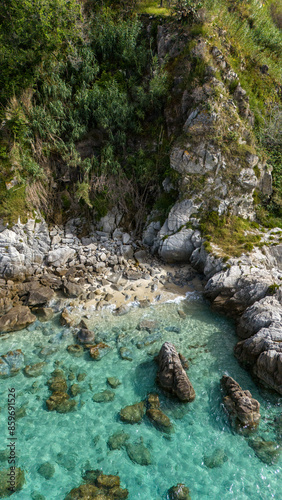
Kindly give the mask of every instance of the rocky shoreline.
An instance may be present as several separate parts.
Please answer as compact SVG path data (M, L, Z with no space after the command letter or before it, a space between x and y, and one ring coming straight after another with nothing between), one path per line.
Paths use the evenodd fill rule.
M148 225L142 241L135 241L133 236L116 227L116 223L108 216L101 224L101 230L93 230L88 237L78 237L81 224L79 219L72 220L63 228L55 227L50 230L43 220L30 220L25 224L18 223L10 229L3 227L0 236L0 282L1 286L0 307L0 332L18 330L31 323L38 317L43 321L51 318L54 311L63 310L62 322L75 327L81 319L81 307L84 311L99 310L108 305L118 314L125 314L134 302L143 308L156 301L164 301L194 290L203 291L216 309L236 319L238 335L241 339L235 347L235 356L265 385L282 394L282 335L280 326L282 317L281 264L282 246L280 242L280 231L265 232L264 237L265 245L237 258L224 259L207 252L200 231L184 228L164 239L162 227L155 223ZM152 251L160 256L162 260L152 255Z

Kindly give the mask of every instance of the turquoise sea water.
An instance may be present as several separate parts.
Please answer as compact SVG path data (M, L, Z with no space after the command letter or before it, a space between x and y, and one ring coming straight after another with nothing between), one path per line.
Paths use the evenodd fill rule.
M261 421L257 434L268 440L275 440L274 417L281 414L282 398L257 387L247 372L240 367L232 354L236 338L233 324L225 318L215 314L198 294L190 293L185 301L155 305L145 309L134 307L126 316L114 317L110 311L103 311L94 316L93 323L97 332L113 349L99 361L94 361L86 356L75 358L67 352L66 346L75 342L69 328L60 326L57 317L53 322L42 324L38 322L31 328L0 339L0 355L18 347L24 352L26 365L42 361L38 354L43 346L56 346L58 351L45 359L47 363L42 376L28 379L22 372L12 378L1 380L0 451L5 449L7 442L7 395L9 387L16 387L17 409L25 405L27 414L16 422L18 466L24 469L26 481L24 488L12 497L16 500L30 500L34 491L40 493L48 500L62 500L71 489L82 483L81 475L84 470L101 468L105 474L119 474L122 487L129 489L129 500L159 500L167 498L167 489L181 481L189 487L192 499L280 500L282 496L281 459L274 465L267 465L258 459L244 437L233 432L221 404L222 399L219 382L224 372L235 378L244 389L249 389L261 404ZM190 362L188 374L196 392L196 399L193 403L182 404L164 395L155 382L157 367L152 357L164 341L171 341ZM50 394L46 383L59 361L66 374L87 373L83 382L72 381L68 384L79 383L82 392L74 399L79 403L75 412L64 414L47 411L45 403ZM144 399L151 391L159 393L162 409L174 423L174 433L168 436L157 430L145 417L141 424L129 425L119 421L119 409ZM142 466L132 462L125 449L110 451L107 445L108 438L120 429L130 434L131 443L142 441L151 453L152 465ZM149 335L136 329L140 319L155 319L162 336L159 341L142 349L137 349L135 342ZM121 383L115 390L115 400L105 403L96 403L92 401L93 394L110 388L105 380L111 376L118 377ZM203 455L210 455L217 448L223 449L229 459L220 467L211 469L204 466ZM132 352L133 361L121 360L117 347L117 337L120 333L124 335L122 341ZM54 476L47 481L36 470L45 461L55 466ZM172 326L180 328L180 333L169 332L164 329ZM179 318L178 309L185 310L186 319ZM5 461L0 463L0 469L8 467Z

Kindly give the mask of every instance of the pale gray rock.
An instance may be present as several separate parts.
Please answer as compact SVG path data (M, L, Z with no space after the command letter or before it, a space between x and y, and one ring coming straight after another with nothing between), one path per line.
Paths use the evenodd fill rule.
M171 236L169 236L162 241L159 249L159 253L162 258L167 262L188 262L191 255L194 249L194 246L191 240L191 237L193 233L193 229L184 229L176 233Z
M237 329L237 333L240 338L244 339L250 337L258 332L260 329L269 327L273 323L282 323L282 307L276 298L271 296L267 296L259 301L255 302L251 307L247 308L241 317L238 324Z
M51 250L48 254L47 260L48 264L54 267L64 267L68 261L69 260L71 259L75 256L76 252L73 248L65 247L61 247L55 250Z

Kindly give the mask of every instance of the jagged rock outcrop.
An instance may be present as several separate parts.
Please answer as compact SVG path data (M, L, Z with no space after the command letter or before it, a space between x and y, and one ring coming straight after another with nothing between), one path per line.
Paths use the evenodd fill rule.
M165 342L161 348L157 357L157 361L159 366L157 377L158 382L163 389L177 396L182 401L193 401L195 398L195 392L191 383L183 367L179 356L173 344Z
M247 429L251 430L257 427L260 419L260 405L258 401L254 399L248 390L243 390L237 382L231 376L224 375L221 380L221 385L226 396L223 399L223 403L229 415L232 425L237 429Z
M12 332L20 330L26 327L31 324L36 320L36 315L32 314L29 308L25 306L16 306L11 308L7 313L0 318L0 333L5 332Z

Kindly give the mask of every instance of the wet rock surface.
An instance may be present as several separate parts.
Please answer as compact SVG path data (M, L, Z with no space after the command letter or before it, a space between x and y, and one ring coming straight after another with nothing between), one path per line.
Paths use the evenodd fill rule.
M162 347L158 355L157 360L159 367L157 378L158 382L162 388L176 396L182 401L187 402L195 400L195 392L191 383L184 369L183 369L181 361L175 347L170 342L165 342Z
M191 497L189 493L189 488L184 485L186 484L180 483L179 483L175 486L171 487L168 491L168 496L169 500L191 500Z
M71 400L69 394L67 394L67 382L63 371L58 369L52 373L52 377L48 380L47 384L52 394L46 401L46 406L49 411L56 411L59 413L67 413L72 411L76 408L77 404L76 400Z
M75 488L70 491L65 498L65 500L90 499L95 498L103 500L113 500L124 499L128 498L128 490L120 487L120 480L119 476L102 474L104 473L100 470L87 470L83 477L85 484L80 485L78 488Z
M122 421L128 423L132 424L141 422L145 413L145 402L141 402L131 405L127 406L120 411L120 417Z
M16 306L11 308L7 313L0 318L0 333L7 332L13 332L24 329L29 325L36 321L36 315L32 314L29 308L25 306Z
M260 405L258 401L254 399L248 390L243 390L237 382L231 377L224 375L221 380L221 385L223 390L226 395L223 399L223 403L232 423L236 430L248 429L251 430L255 429L259 423L260 417Z

